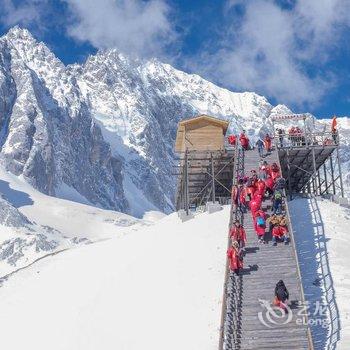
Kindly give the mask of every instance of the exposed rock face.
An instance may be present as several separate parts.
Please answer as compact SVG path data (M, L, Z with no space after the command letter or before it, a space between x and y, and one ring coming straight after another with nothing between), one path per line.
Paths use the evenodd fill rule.
M263 97L253 93L236 93L220 88L196 75L187 74L157 60L143 61L129 58L114 50L104 51L88 58L85 64L64 66L44 44L36 41L28 31L15 27L0 39L0 143L1 149L0 156L6 168L15 174L24 176L30 183L43 192L58 196L67 196L67 190L97 206L118 210L140 216L147 210L172 211L176 179L171 175L174 155L173 148L178 120L202 113L231 121L230 129L237 131L244 129L253 137L271 130L270 114L277 112L290 113L289 109L282 105L274 107Z
M81 94L75 78L57 58L41 43L37 43L27 31L16 28L0 39L0 87L1 157L7 169L17 175L22 175L34 186L45 193L53 195L59 194L60 185L65 184L74 189L92 203L99 206L124 211L128 211L128 205L123 192L121 160L112 156L109 145L104 141L100 129L92 117L84 99Z

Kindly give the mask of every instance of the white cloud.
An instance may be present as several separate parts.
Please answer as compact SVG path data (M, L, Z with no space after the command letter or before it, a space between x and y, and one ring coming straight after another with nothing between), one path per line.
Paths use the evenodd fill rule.
M141 56L159 54L163 51L165 46L170 43L174 38L174 33L169 18L169 7L164 1L160 0L143 1L139 0L64 0L68 5L73 16L72 23L68 29L68 34L74 38L83 41L87 41L97 48L108 48L115 47L127 53L134 53Z
M0 16L0 21L6 26L12 26L16 24L21 24L26 25L39 22L43 10L42 5L48 1L46 0L23 0L20 4L16 4L13 0L0 0L0 9L1 7Z
M280 102L298 105L319 103L326 91L334 82L331 74L322 70L332 50L336 48L337 40L343 27L349 24L346 14L350 11L349 0L299 0L291 9L283 9L271 0L245 0L244 5L245 14L237 30L237 20L232 18L233 26L225 31L220 50L214 54L203 56L202 72L225 85L236 89L251 90L276 98ZM314 67L313 76L306 70L310 64ZM232 7L243 2L235 0L228 3Z

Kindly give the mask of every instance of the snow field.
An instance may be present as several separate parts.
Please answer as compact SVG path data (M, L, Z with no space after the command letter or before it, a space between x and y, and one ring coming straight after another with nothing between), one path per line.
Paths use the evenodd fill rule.
M0 327L2 331L2 345L8 350L27 349L47 349L49 343L51 350L134 349L216 349L218 345L229 212L226 206L222 211L212 214L202 213L184 224L173 213L154 225L135 231L131 229L125 235L65 252L43 261L12 277L0 288Z

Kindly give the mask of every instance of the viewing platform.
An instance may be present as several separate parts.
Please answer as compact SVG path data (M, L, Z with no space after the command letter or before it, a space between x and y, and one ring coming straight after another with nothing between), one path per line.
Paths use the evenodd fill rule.
M276 116L273 118L274 126L274 135L275 145L277 149L283 177L287 180L287 190L290 198L299 193L305 193L318 195L331 194L338 195L343 197L344 193L340 163L339 158L339 136L336 130L328 130L318 131L307 125L306 121L309 115L298 114L289 116L285 115ZM291 133L291 127L287 133L280 127L276 127L275 123L281 124L285 120L299 122L301 119L304 123L304 128L295 128L296 132Z

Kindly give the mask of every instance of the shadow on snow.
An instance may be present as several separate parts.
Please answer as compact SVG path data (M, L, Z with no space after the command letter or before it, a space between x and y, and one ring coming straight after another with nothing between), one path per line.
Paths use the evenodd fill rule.
M334 286L328 259L327 244L328 239L325 236L325 230L324 225L318 204L315 198L308 199L296 199L289 204L292 209L291 215L301 272L305 298L308 304L309 318L314 346L314 350L331 350L336 349L336 345L340 338L340 331L341 327L338 307L336 302Z

